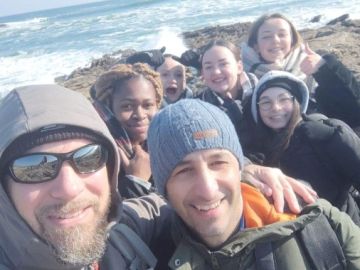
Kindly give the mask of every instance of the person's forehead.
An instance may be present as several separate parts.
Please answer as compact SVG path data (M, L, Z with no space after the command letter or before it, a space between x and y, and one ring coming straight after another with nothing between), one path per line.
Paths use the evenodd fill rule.
M204 64L205 63L209 61L213 59L211 58L216 58L217 61L219 61L227 59L235 59L235 57L232 51L228 48L224 46L219 46L217 45L212 47L204 53L203 60Z
M267 20L261 25L259 31L261 32L265 32L270 30L268 29L274 30L275 27L277 31L278 30L283 31L291 29L289 23L285 20L281 18L271 18Z
M236 160L236 158L229 150L221 148L214 148L212 149L208 149L198 150L191 153L190 153L183 158L182 162L191 162L192 160L203 159L214 159L222 157L234 157Z
M283 88L276 86L272 87L270 87L265 90L261 95L260 98L266 97L270 97L275 96L286 94L290 94L291 93L287 90Z
M128 80L123 83L113 94L113 103L116 99L116 102L123 101L127 99L134 99L134 97L139 97L148 96L155 97L156 93L156 90L154 86L151 81L142 76L138 77L135 77Z
M166 57L164 63L157 68L158 73L159 72L167 70L177 69L180 70L184 70L185 68L182 64L171 57Z

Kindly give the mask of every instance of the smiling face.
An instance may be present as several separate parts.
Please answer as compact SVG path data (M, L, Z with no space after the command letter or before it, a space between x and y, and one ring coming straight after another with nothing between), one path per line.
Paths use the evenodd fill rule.
M137 144L144 142L147 137L147 133L150 122L152 118L158 110L155 89L151 82L142 77L135 77L121 84L120 88L115 91L112 102L112 111L117 119L127 132L132 143Z
M237 61L233 53L227 48L223 46L214 46L207 50L204 54L202 58L202 74L204 81L205 85L220 95L225 97L228 92L235 98L238 94L238 78L243 70L241 61Z
M177 101L185 89L186 85L185 72L185 67L180 63L170 57L165 57L165 61L162 65L158 67L156 71L160 73L160 75L164 91L164 96L172 103Z
M46 182L34 184L28 184L18 183L8 178L7 186L10 197L19 213L32 229L36 233L42 238L54 247L56 256L61 260L70 263L90 264L100 258L105 247L106 231L108 210L110 205L110 190L109 181L106 166L93 173L85 174L80 174L76 173L67 160L63 164L58 175L55 179ZM83 139L74 139L70 140L49 143L35 147L27 152L41 152L66 153L79 148L92 142Z
M226 241L238 226L242 213L242 202L240 182L240 170L238 161L232 153L226 150L214 149L209 150L200 150L187 155L177 166L172 173L166 185L167 197L177 213L186 224L193 231L210 247L215 247Z
M294 105L293 98L290 92L282 88L278 87L271 87L264 91L261 95L258 103L260 116L265 125L272 129L277 130L281 129L286 127L292 116L294 109ZM262 109L262 106L266 107L270 105L270 109Z
M270 63L275 63L284 59L288 55L291 50L292 42L291 28L288 22L283 19L279 18L272 18L265 21L260 27L257 36L257 44L255 45L255 49L261 56L264 60Z

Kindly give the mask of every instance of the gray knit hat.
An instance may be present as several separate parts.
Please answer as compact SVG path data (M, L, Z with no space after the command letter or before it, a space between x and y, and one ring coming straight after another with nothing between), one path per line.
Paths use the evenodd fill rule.
M169 105L162 110L153 118L148 131L148 146L150 157L151 168L156 187L161 195L165 195L165 191L166 183L177 164L183 160L190 153L200 150L219 148L229 150L238 159L241 168L243 165L243 155L241 146L235 129L231 121L225 113L215 106L197 99L184 99L173 104Z
M274 70L266 73L259 81L254 90L252 97L252 102L251 107L252 115L255 121L258 122L258 107L257 103L262 93L269 88L274 87L280 87L285 89L289 91L296 99L300 104L301 113L305 113L307 109L309 101L309 91L305 83L300 79L294 75L288 72L284 71L280 71Z

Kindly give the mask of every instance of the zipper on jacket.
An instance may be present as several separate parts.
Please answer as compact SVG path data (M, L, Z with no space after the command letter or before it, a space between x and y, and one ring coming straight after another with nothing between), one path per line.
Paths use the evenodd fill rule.
M211 258L212 268L215 270L219 270L221 269L218 261L215 254L213 253L211 254Z

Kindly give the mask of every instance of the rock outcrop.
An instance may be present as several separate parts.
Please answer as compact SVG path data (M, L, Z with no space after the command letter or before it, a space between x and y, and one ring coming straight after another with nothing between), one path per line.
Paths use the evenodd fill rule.
M360 80L360 20L349 20L347 14L345 14L331 21L323 27L315 29L303 29L300 32L304 40L309 43L311 48L320 54L330 53L334 54L348 67L353 71L358 80ZM60 84L89 96L89 89L99 75L107 70L116 63L123 63L128 56L136 51L127 48L126 50L120 50L114 53L105 55L101 58L93 60L89 67L76 69L69 75L56 78L55 81ZM185 42L190 48L198 48L207 43L208 39L219 38L225 39L237 44L245 40L251 23L239 23L223 26L208 27L196 31L184 32L183 35ZM200 83L189 75L190 84L196 88Z

